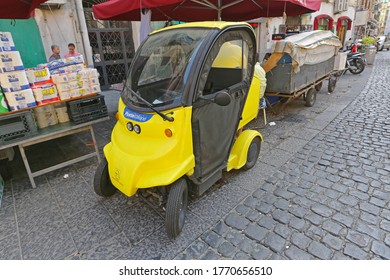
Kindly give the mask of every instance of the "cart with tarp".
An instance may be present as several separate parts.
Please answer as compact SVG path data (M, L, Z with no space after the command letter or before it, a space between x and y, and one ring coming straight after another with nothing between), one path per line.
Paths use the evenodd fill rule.
M281 102L286 104L293 100L302 96L305 101L306 106L310 107L314 105L317 93L321 88L323 83L328 80L328 91L333 92L335 88L337 80L340 76L339 73L344 69L345 65L339 58L338 53L341 44L337 36L329 31L322 31L321 30L297 34L276 42L273 46L271 55L263 67L267 73L267 85L265 95L268 105L272 107L271 97L278 97Z

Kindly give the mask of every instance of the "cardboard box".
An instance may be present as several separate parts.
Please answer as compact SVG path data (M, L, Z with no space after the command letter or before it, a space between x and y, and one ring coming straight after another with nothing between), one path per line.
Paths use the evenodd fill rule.
M348 52L339 52L337 56L336 54L334 66L334 70L341 70L345 69L346 65L346 63Z
M9 51L16 51L15 45L11 34L10 32L0 32L0 52Z
M15 92L11 92L5 93L8 105L11 111L14 111L22 109L36 106L36 103L33 92L31 89L26 89L28 90L24 90Z
M22 90L29 89L30 88L29 81L28 81L26 73L23 71L16 71L12 72L0 73L0 80L1 88L2 86L4 92L14 92Z
M9 51L7 52L0 52L0 73L25 70L24 69L23 63L21 59L20 54L18 51Z

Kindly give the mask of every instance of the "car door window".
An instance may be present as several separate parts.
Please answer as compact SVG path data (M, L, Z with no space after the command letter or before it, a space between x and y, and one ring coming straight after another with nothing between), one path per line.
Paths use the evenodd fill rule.
M207 78L202 91L200 88L201 95L204 96L210 95L239 83L243 81L247 77L248 57L248 48L246 42L242 40L232 40L225 42L221 45L218 53L212 63L211 67L206 75Z

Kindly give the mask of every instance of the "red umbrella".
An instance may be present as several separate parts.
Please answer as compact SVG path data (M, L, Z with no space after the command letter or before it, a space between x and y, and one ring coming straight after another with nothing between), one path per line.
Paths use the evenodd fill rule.
M226 20L227 21L242 21L262 17L274 17L283 16L283 11L289 16L294 16L302 14L314 12L320 10L321 0L141 0L137 1L121 0L112 0L92 6L95 18L106 20L140 21L140 9L145 8L151 9L152 13L152 20L157 21L171 20L172 19L183 21Z
M30 18L33 14L34 9L36 8L42 3L46 2L48 0L1 0L0 3L0 18L3 19L26 19Z

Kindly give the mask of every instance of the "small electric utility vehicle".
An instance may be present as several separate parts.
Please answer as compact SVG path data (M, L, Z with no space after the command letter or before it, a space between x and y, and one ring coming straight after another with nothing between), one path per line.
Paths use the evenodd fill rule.
M166 229L169 237L173 239L179 235L184 224L189 191L200 196L222 177L222 172L234 169L249 169L254 166L259 155L262 136L257 130L244 130L244 126L257 117L259 105L260 91L259 66L256 62L256 44L254 31L247 23L211 22L184 24L170 27L154 32L146 39L138 50L131 65L118 105L117 122L112 132L111 141L104 148L105 158L97 168L94 180L94 189L99 196L111 196L117 189L127 196L133 196L139 189L154 188L157 194L164 199L166 215Z

